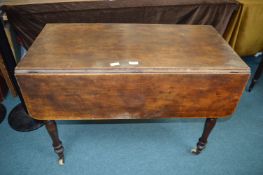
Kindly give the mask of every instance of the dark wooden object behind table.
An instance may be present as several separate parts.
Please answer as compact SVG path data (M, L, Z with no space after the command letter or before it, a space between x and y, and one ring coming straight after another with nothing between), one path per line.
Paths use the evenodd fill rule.
M238 2L234 0L153 0L125 0L103 1L97 1L81 0L80 2L67 0L52 1L48 0L4 0L2 4L1 3L3 9L7 14L9 21L12 25L20 37L25 47L29 48L46 23L131 23L166 24L199 24L212 25L222 36L225 31L230 19L232 15L239 6Z

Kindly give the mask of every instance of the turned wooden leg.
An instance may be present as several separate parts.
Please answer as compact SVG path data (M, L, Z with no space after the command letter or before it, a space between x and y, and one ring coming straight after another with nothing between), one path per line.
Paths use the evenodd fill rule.
M45 125L48 132L52 140L55 153L57 154L59 158L58 161L60 165L64 165L64 149L62 143L59 139L57 128L56 122L52 120L47 120L49 121L45 121Z
M206 147L208 137L215 125L217 120L216 118L207 118L205 123L203 132L201 137L200 137L198 142L196 148L192 149L192 151L191 152L196 155L198 155L204 148L205 150L205 145Z

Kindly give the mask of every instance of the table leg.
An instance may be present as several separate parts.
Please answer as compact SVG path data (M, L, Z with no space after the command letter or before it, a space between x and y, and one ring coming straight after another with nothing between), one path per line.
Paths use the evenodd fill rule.
M52 140L55 153L58 155L59 159L58 161L60 165L64 165L64 149L62 143L59 139L57 128L56 122L53 120L47 120L49 121L45 121L45 125L48 132Z
M205 145L206 147L208 137L215 125L217 120L216 118L207 118L205 123L203 132L201 137L200 137L198 142L196 148L192 149L192 151L191 152L196 155L198 155L204 148L205 150Z
M248 90L250 93L253 88L255 84L260 77L263 71L263 57L262 55L261 62L259 64L254 76L252 79L251 83L249 87L249 90Z

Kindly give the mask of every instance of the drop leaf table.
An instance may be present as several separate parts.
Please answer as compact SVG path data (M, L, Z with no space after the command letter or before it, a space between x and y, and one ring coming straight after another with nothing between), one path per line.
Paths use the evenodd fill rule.
M29 113L34 119L43 120L52 139L54 148L59 157L60 164L64 164L64 156L62 143L59 139L55 120L81 120L126 119L185 118L206 118L203 134L198 141L196 148L191 151L195 154L199 154L205 147L209 133L213 129L217 118L228 116L233 113L238 103L249 77L250 71L248 67L228 45L213 27L201 25L176 25L154 24L73 24L47 24L37 38L22 61L17 66L15 72L24 99Z

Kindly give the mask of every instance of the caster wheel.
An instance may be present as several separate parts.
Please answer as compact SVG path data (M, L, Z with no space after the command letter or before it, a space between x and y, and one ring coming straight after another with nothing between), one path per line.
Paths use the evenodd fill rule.
M197 148L193 148L191 151L192 154L195 155L199 155L201 152L202 151Z
M63 166L64 164L64 158L62 158L58 160L59 165Z

